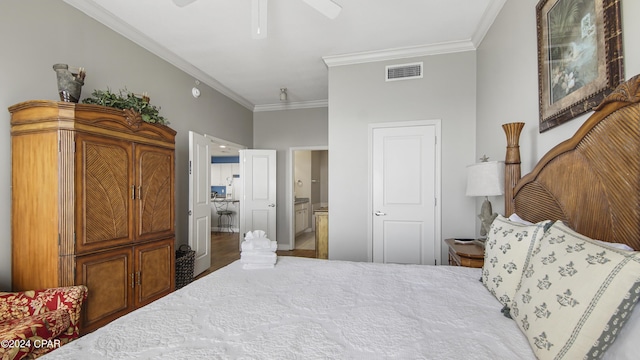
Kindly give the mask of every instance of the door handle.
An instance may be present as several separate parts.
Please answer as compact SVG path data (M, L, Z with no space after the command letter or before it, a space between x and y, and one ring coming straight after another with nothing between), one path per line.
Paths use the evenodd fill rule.
M386 216L387 214L383 212L379 211L375 211L377 212L373 213L377 216Z
M268 207L274 207L277 205L273 204L269 204Z

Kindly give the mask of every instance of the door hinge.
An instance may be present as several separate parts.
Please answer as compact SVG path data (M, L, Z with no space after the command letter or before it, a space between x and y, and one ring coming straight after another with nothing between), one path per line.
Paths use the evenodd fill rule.
M192 173L192 161L189 161L189 175L193 174Z

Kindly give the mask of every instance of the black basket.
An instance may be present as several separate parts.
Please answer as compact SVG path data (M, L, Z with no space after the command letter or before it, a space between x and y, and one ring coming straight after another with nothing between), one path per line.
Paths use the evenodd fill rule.
M176 275L175 286L176 290L185 286L193 281L194 275L194 271L195 251L192 250L188 244L182 244L176 251L176 256L175 265Z

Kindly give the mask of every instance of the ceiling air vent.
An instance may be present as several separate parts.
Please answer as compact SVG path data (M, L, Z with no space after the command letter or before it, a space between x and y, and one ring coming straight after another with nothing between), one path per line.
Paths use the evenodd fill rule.
M423 62L415 63L396 65L386 66L385 71L386 81L404 80L422 78L423 76Z

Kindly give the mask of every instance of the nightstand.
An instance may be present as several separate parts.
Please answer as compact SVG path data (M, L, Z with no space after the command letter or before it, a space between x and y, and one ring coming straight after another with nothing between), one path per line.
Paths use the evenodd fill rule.
M449 265L470 267L475 268L482 268L484 261L484 248L473 242L466 244L455 243L455 239L451 238L445 240L445 241L449 247Z

